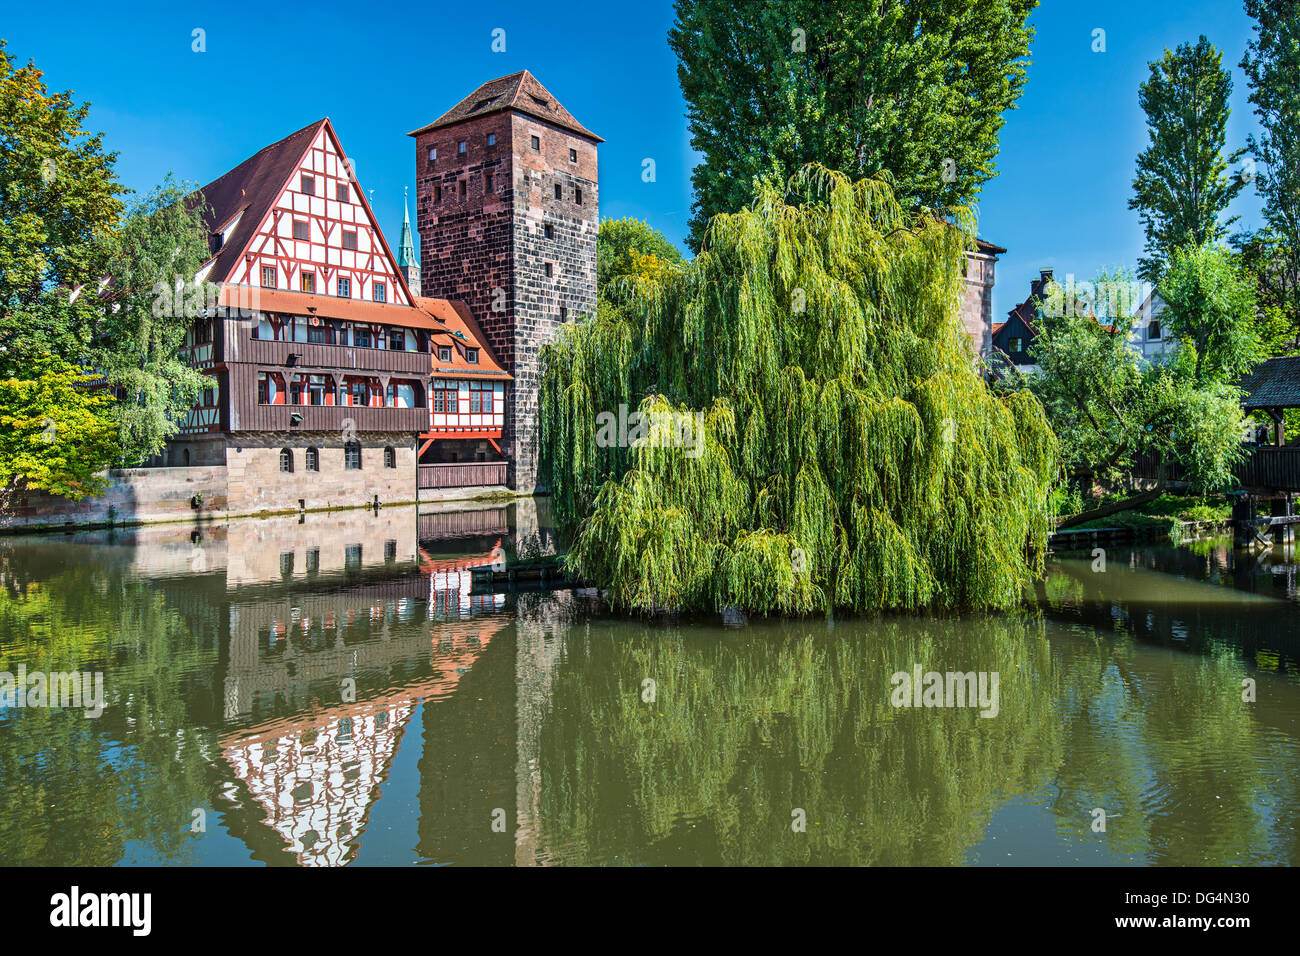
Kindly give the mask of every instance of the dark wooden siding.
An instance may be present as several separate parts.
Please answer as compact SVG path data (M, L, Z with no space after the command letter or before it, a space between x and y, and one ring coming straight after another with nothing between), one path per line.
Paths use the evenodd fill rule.
M227 323L224 361L228 363L250 363L263 365L284 366L289 354L297 354L296 367L324 370L364 371L414 376L427 380L431 370L431 355L426 352L407 352L294 342L253 340L251 323L230 319Z
M419 465L418 488L425 489L469 487L505 484L507 462L467 462L441 464Z

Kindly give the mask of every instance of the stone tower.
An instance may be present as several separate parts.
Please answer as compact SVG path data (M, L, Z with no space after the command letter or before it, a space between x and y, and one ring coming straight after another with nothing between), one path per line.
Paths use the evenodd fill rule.
M414 296L421 296L419 265L414 252L409 214L409 207L404 194L404 219L401 232L397 264L407 282L409 289Z
M417 226L421 239L421 295L465 301L500 362L513 374L502 448L511 461L511 487L530 492L537 486L539 351L561 322L595 312L598 215L597 146L603 140L581 125L529 72L524 71L485 83L435 121L410 133L416 139Z

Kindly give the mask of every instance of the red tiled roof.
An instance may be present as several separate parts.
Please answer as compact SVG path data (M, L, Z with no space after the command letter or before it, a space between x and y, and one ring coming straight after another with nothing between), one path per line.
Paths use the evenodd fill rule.
M600 142L604 140L581 125L529 71L525 70L486 82L436 120L409 133L413 136L435 129L509 109L539 118Z

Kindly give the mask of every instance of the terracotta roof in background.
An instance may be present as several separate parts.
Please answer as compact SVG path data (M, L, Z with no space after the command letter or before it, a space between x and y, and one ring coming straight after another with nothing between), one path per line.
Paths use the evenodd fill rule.
M450 126L463 121L509 109L539 118L600 142L604 140L581 125L529 71L525 70L486 82L455 106L431 123L412 131L407 135L415 136L430 130Z
M208 203L203 222L211 233L223 228L242 211L243 217L216 255L209 277L212 281L225 282L255 233L278 199L303 155L327 120L323 118L261 150L222 176L203 187L187 201L193 202L200 194Z
M436 352L432 354L431 363L433 376L477 377L508 380L512 378L499 363L468 308L463 302L439 299L429 299L418 297L413 301L422 309L437 310L440 316L446 316L446 323L440 334L432 336L436 345L453 345L450 364L441 363ZM458 343L463 346L479 348L480 352L478 364L469 364L460 348L453 347Z

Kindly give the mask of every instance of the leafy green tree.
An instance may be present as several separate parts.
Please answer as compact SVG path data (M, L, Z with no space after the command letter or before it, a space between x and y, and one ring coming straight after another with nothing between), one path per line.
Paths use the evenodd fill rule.
M949 208L970 203L993 174L1004 113L1016 104L1024 84L1032 30L1026 23L1038 0L872 0L772 0L762 3L736 3L731 0L678 0L669 42L679 59L678 78L687 104L692 144L704 157L693 173L695 202L689 242L697 250L713 215L736 212L752 202L758 181L780 188L805 164L816 162L855 178L890 171L900 203Z
M120 425L120 463L130 467L161 451L167 439L178 431L181 418L197 401L202 390L215 382L183 361L178 353L190 328L216 305L215 286L194 283L195 275L210 256L200 205L184 201L190 192L169 179L134 207L114 238L109 265L113 279L112 293L99 299L91 353L92 363L121 397L114 410Z
M1217 244L1206 243L1200 246L1187 245L1172 251L1160 289L1166 308L1164 316L1169 329L1180 342L1181 360L1193 361L1193 375L1196 385L1216 381L1232 382L1249 372L1264 356L1257 322L1255 289L1251 277L1241 269L1228 250Z
M102 134L91 134L84 127L89 105L74 103L69 92L49 94L41 72L33 63L18 68L0 39L0 376L21 375L35 357L51 351L77 363L90 347L94 294L106 271L109 242L122 214L124 189L113 171L116 154L103 152ZM71 292L85 285L90 291L71 300Z
M1039 316L1039 333L1033 353L1039 371L1028 380L1060 442L1067 483L1083 499L1099 486L1120 492L1118 498L1061 520L1060 529L1141 507L1162 495L1175 465L1195 487L1208 491L1226 485L1240 456L1244 421L1236 379L1259 355L1249 283L1242 276L1226 277L1222 274L1223 252L1212 248L1176 253L1167 279L1173 298L1165 314L1182 345L1167 362L1146 362L1128 343L1135 316L1130 312L1098 317L1073 310L1042 310ZM1139 457L1155 461L1158 474L1152 488L1132 492L1128 477ZM1125 275L1099 277L1096 286L1126 281ZM1209 297L1205 303L1193 302L1198 289Z
M753 209L715 219L704 250L691 262L635 279L623 312L563 326L543 354L541 395L542 467L560 523L581 526L568 558L573 570L609 589L615 603L633 609L738 607L759 612L799 613L836 607L856 609L1009 606L1020 601L1022 585L1039 573L1047 529L1046 495L1057 474L1056 444L1037 402L1025 391L994 397L978 376L956 311L963 256L973 228L968 212L960 213L960 226L900 206L881 178L857 181L815 165L800 172L789 185L797 204L763 186ZM622 405L648 417L616 439L608 420Z
M1250 85L1250 99L1261 128L1261 136L1248 138L1248 148L1256 162L1253 179L1262 201L1266 228L1242 237L1241 247L1257 279L1261 309L1276 314L1285 324L1289 334L1271 349L1277 353L1294 351L1300 341L1300 86L1297 82L1300 72L1300 8L1289 0L1245 0L1245 10L1255 21L1255 36L1240 64Z
M1158 282L1165 262L1174 248L1189 244L1199 246L1222 239L1236 218L1222 219L1227 206L1246 184L1241 176L1230 176L1227 169L1246 153L1241 148L1225 158L1226 127L1232 84L1230 72L1222 67L1222 54L1202 35L1195 45L1181 44L1174 53L1167 50L1161 60L1149 63L1150 77L1139 86L1139 101L1147 117L1150 144L1139 155L1129 208L1139 210L1146 233L1146 254L1140 261L1139 275L1151 281Z
M0 500L22 490L38 490L76 500L103 491L104 483L100 472L111 463L117 452L116 427L111 414L112 398L88 376L59 358L48 356L37 359L21 378L0 378Z
M600 225L597 244L597 287L602 291L613 278L638 274L654 263L647 263L645 256L653 257L654 261L674 264L682 261L681 253L667 238L644 222L630 217L622 219L604 219Z

